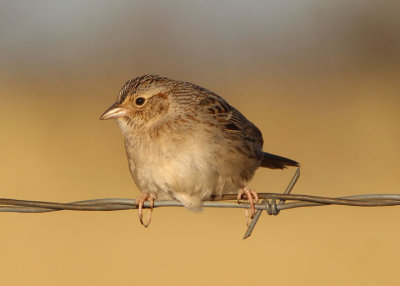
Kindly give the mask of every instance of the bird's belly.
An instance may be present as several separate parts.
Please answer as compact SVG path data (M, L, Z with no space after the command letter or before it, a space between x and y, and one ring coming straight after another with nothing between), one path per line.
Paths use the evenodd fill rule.
M135 182L142 192L153 195L156 199L176 199L185 204L185 206L191 209L199 209L201 205L201 201L207 200L212 194L219 195L225 193L234 193L244 184L243 177L243 168L249 169L242 157L234 157L226 153L226 145L222 144L209 144L186 137L186 141L163 144L155 144L150 141L135 148L130 148L131 152L127 152L132 176ZM250 170L252 176L256 167Z
M154 152L145 156L140 156L131 162L134 179L143 192L150 193L162 198L174 198L176 193L198 194L202 197L209 197L213 190L217 188L219 175L216 169L210 161L207 154L202 154L195 150L179 150L179 152L174 152L174 149L167 152Z

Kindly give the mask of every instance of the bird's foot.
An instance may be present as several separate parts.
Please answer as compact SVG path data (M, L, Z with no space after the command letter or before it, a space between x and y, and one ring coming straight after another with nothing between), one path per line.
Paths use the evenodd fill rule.
M259 202L257 201L259 200L257 192L246 187L243 187L239 192L237 198L238 203L240 203L239 200L242 199L243 195L246 194L249 202L250 204L250 214L248 209L245 210L245 214L247 219L247 225L249 225L251 217L252 219L255 213L255 202Z
M136 199L136 204L138 207L138 213L139 219L141 224L146 228L148 227L151 221L153 208L154 206L154 197L150 196L152 195L145 194L144 195ZM150 203L150 208L147 217L147 222L144 222L143 217L143 206L145 201L149 201Z

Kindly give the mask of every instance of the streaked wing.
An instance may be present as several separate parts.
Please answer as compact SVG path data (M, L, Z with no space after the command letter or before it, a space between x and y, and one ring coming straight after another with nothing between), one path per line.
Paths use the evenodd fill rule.
M224 129L226 135L233 139L244 139L253 142L262 147L263 143L263 139L260 130L243 115L236 109L228 104L224 99L220 97L215 94L209 94L201 100L199 105L204 107L208 113L214 118L215 118L217 122L221 124Z
M225 126L227 132L240 132L242 136L246 139L254 142L258 144L259 144L261 148L263 145L263 141L262 134L258 128L251 122L246 118L236 109L232 107L231 106L232 111L231 112L231 116L228 122Z

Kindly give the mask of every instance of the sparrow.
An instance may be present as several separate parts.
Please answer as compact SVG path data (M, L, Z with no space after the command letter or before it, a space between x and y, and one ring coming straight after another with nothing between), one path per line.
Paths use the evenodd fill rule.
M188 210L201 211L202 202L208 200L211 196L237 192L238 201L246 194L250 204L250 215L247 210L246 215L249 220L254 214L258 196L255 191L245 186L251 180L257 168L283 169L289 166L299 166L298 162L284 157L263 152L263 138L260 130L241 113L216 93L192 83L170 79L161 75L147 74L127 81L120 91L116 101L100 116L101 120L116 119L123 134L130 173L135 183L143 194L137 201L140 222L147 228L151 220L151 213L155 200L179 200ZM147 221L144 222L142 209L145 201L150 201L151 207Z

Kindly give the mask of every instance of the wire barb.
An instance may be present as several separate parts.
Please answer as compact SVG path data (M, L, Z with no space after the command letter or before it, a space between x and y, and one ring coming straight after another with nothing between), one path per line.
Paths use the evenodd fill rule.
M266 212L270 215L278 215L280 211L277 206L275 198L270 201L268 200L263 200L262 203L265 204L265 208ZM263 210L259 209L260 210L257 210L251 222L248 227L243 239L246 239L251 236L256 224L258 221L261 214ZM297 168L297 169L289 184L284 192L284 194L290 194L300 176L300 168ZM279 206L283 206L285 202L285 199L281 199L278 204Z

